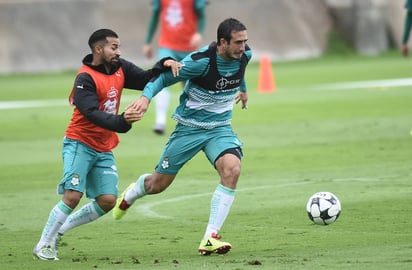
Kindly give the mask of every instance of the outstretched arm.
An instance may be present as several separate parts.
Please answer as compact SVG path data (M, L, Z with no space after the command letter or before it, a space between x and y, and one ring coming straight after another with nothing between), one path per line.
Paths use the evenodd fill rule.
M201 46L202 40L202 36L204 32L206 22L205 9L206 4L207 6L207 1L195 1L195 9L197 16L197 30L195 34L191 37L190 44L193 48L197 48Z
M156 63L151 69L145 70L128 61L122 59L122 66L125 73L125 82L124 87L130 89L142 90L151 79L155 77L164 72L172 71L173 76L177 76L181 68L181 63L177 62L170 57L166 57L168 58L163 58Z
M153 4L153 8L152 12L147 31L147 34L145 39L145 43L143 47L143 53L147 58L151 59L153 56L153 50L151 44L152 40L157 28L159 22L160 8L154 1Z
M140 98L130 104L126 107L126 111L137 113L132 116L139 118L138 120L140 120L143 116L143 115L147 110L150 103L150 99L143 95ZM175 77L179 76L179 72L182 68L183 67L182 63L169 59L170 60L167 60L162 64L166 67L170 67L173 77Z
M138 113L144 114L149 106L151 99L163 89L168 86L180 81L186 81L204 74L205 70L208 66L209 60L208 58L203 58L199 60L193 60L191 56L189 55L182 60L182 62L177 62L173 61L169 62L164 62L164 65L170 65L172 71L169 71L162 73L155 79L151 81L146 85L140 98L126 107L138 111Z

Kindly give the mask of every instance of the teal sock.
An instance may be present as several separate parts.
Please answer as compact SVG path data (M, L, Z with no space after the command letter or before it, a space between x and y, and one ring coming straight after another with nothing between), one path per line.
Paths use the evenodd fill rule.
M37 245L39 247L49 244L54 236L58 233L57 232L65 222L70 214L70 213L74 210L68 206L62 201L59 201L54 207L51 211L49 215L48 219L44 228L39 242Z
M223 225L224 222L228 215L235 196L235 190L229 188L219 184L214 193L211 200L209 221L203 239L210 237L212 233L218 233Z
M93 221L106 214L106 212L100 208L100 207L96 201L94 201L85 205L77 211L68 217L66 221L61 227L58 232L61 234L63 234L67 231L81 225L89 223Z
M152 175L150 174L142 174L137 180L135 185L125 193L125 197L124 198L126 202L130 205L131 205L138 199L146 195L147 193L144 186L145 180L146 177Z

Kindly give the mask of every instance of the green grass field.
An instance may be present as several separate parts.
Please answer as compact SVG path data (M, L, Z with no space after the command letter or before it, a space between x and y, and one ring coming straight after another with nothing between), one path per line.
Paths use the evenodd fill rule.
M273 94L258 94L257 89L258 64L251 64L247 72L249 91L249 110L234 109L233 127L244 143L244 160L237 195L230 214L221 233L234 247L226 256L198 256L197 248L208 218L210 197L218 182L217 174L201 154L188 163L170 188L162 194L146 197L138 202L121 221L114 221L110 214L93 223L75 229L65 234L60 251L60 261L37 261L32 259L32 248L38 240L50 210L60 198L55 191L61 176L61 143L64 130L71 116L71 108L65 104L76 72L0 76L0 124L0 145L2 152L0 159L0 264L2 269L240 269L410 269L412 264L412 197L411 172L412 86L375 86L340 89L336 83L397 79L411 77L412 60L404 60L396 51L378 57L334 56L312 60L273 64L277 88ZM144 120L136 124L128 134L121 135L121 143L115 152L120 173L120 192L141 173L152 171L167 138L151 134L154 112L150 109ZM307 199L316 191L329 191L338 195L343 207L340 218L330 226L313 225L307 217L305 208ZM140 94L125 90L124 106ZM25 101L30 107L4 108L16 101ZM178 86L173 93L173 105L178 101ZM174 122L169 120L168 131L172 130Z

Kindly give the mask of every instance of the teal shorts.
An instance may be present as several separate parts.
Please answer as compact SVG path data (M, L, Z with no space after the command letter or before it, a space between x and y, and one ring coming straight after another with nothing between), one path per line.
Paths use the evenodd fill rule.
M109 194L117 196L118 192L118 172L112 152L98 152L86 145L76 140L72 140L65 137L63 141L62 155L63 159L63 178L58 186L58 193L63 194L66 189L74 190L83 193L86 191L86 197L94 199L100 195Z
M238 148L241 150L242 144L230 126L224 126L211 129L204 129L194 128L178 124L166 144L162 155L156 167L156 171L163 174L169 174L176 175L186 162L193 158L198 152L203 151L211 164L214 166L215 161L221 154L229 149Z

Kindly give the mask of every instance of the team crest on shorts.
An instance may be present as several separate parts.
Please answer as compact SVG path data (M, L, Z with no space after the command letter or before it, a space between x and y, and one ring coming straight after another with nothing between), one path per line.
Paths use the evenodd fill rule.
M165 157L161 165L163 169L167 169L169 166L169 161L168 157Z
M79 175L75 174L74 174L71 180L71 184L74 186L80 185L79 184Z

